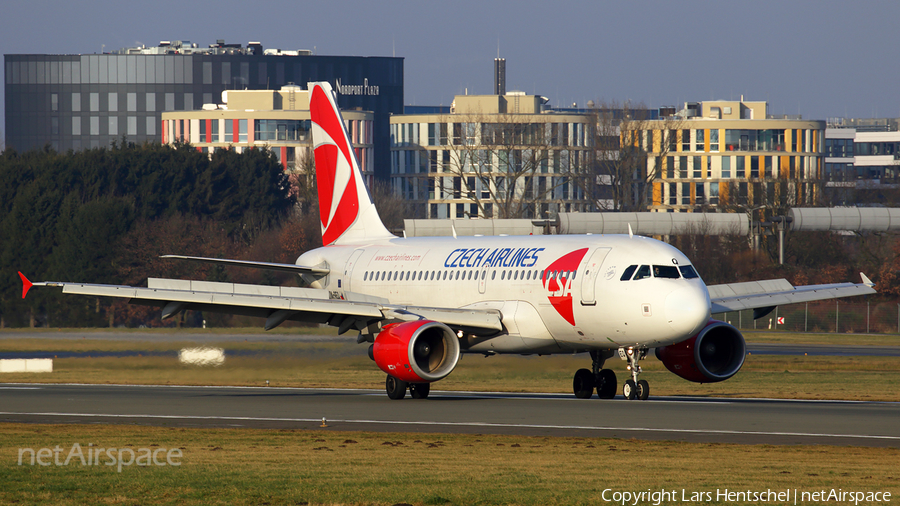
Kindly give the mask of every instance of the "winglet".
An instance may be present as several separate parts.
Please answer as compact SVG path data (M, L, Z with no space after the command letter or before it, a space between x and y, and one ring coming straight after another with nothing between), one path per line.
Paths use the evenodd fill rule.
M632 238L633 238L633 231L630 223L628 223L628 229L629 237Z
M870 287L874 287L875 283L870 280L864 273L860 272L861 280L862 278L863 284L864 284Z
M18 271L18 274L21 279L23 284L22 296L23 300L26 296L29 290L33 285L21 271Z

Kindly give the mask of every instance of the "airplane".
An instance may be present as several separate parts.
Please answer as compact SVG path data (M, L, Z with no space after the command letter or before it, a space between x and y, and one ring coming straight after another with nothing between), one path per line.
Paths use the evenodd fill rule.
M652 348L669 371L691 382L708 383L728 380L742 368L747 349L741 332L729 323L710 319L712 313L753 309L755 319L766 315L778 305L875 293L874 284L861 272L862 282L794 287L784 279L706 286L689 259L678 249L661 241L632 234L597 235L434 237L397 238L384 227L361 175L332 87L326 82L308 83L323 247L303 253L291 264L169 255L165 258L285 271L299 275L303 288L149 278L147 288L65 282L31 282L20 272L24 297L32 286L62 287L63 293L128 298L131 303L160 306L164 320L186 310L223 312L264 318L267 331L288 320L332 325L341 333L358 331L357 343L369 343L368 355L386 375L385 389L389 399L427 398L432 383L450 375L462 353L539 355L589 353L591 367L579 369L573 377L573 394L579 398L612 399L618 392L616 373L604 363L617 355L627 363L628 377L620 389L626 400L649 398L649 382L640 378L641 362Z

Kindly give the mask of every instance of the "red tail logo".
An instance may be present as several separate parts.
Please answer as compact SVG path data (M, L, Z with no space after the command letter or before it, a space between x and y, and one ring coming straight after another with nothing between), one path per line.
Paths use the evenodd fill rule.
M589 248L583 248L564 255L555 261L545 270L542 282L545 289L549 292L548 299L555 309L566 321L575 326L572 292L572 287L577 269Z
M322 88L317 86L312 89L310 99L310 111L312 120L324 133L326 140L315 147L314 153L318 188L323 244L329 245L342 235L356 220L359 212L358 192L353 172L356 166L341 118L336 111L336 107Z

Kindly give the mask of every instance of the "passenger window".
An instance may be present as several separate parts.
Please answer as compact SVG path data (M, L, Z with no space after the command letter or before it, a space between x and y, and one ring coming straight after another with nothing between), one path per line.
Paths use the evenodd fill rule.
M495 270L491 272L493 273L492 274L491 279L494 280L496 275L496 270Z
M636 265L630 265L632 266L627 267L620 278L621 281L626 281L631 279L631 278L638 266Z
M685 266L681 266L680 269L682 276L686 279L692 279L700 277L695 270L690 264Z
M542 279L544 278L544 270L540 270L539 274L539 278Z
M365 272L364 275L364 281L366 281L368 277L368 272Z
M679 279L680 277L678 269L676 266L658 265L654 265L653 268L654 277L658 278Z
M650 265L642 265L637 271L636 276L635 274L634 280L638 280L651 277Z
M486 279L486 270L484 271L482 271L481 279L484 280Z
M501 271L501 280L505 280L506 271Z

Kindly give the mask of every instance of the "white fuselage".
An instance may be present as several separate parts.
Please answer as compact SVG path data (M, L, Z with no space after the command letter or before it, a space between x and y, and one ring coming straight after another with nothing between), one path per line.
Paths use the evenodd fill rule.
M296 262L302 265L327 265L332 273L319 283L336 298L357 299L361 296L378 297L390 304L425 307L496 309L502 313L503 334L487 339L464 339L464 351L507 353L553 353L629 347L657 347L679 342L696 334L710 319L709 291L699 277L685 278L682 272L694 273L688 258L676 248L651 238L623 235L399 238L372 244L328 246L305 253ZM642 265L651 274L645 278L638 275ZM633 266L627 280L621 278Z

